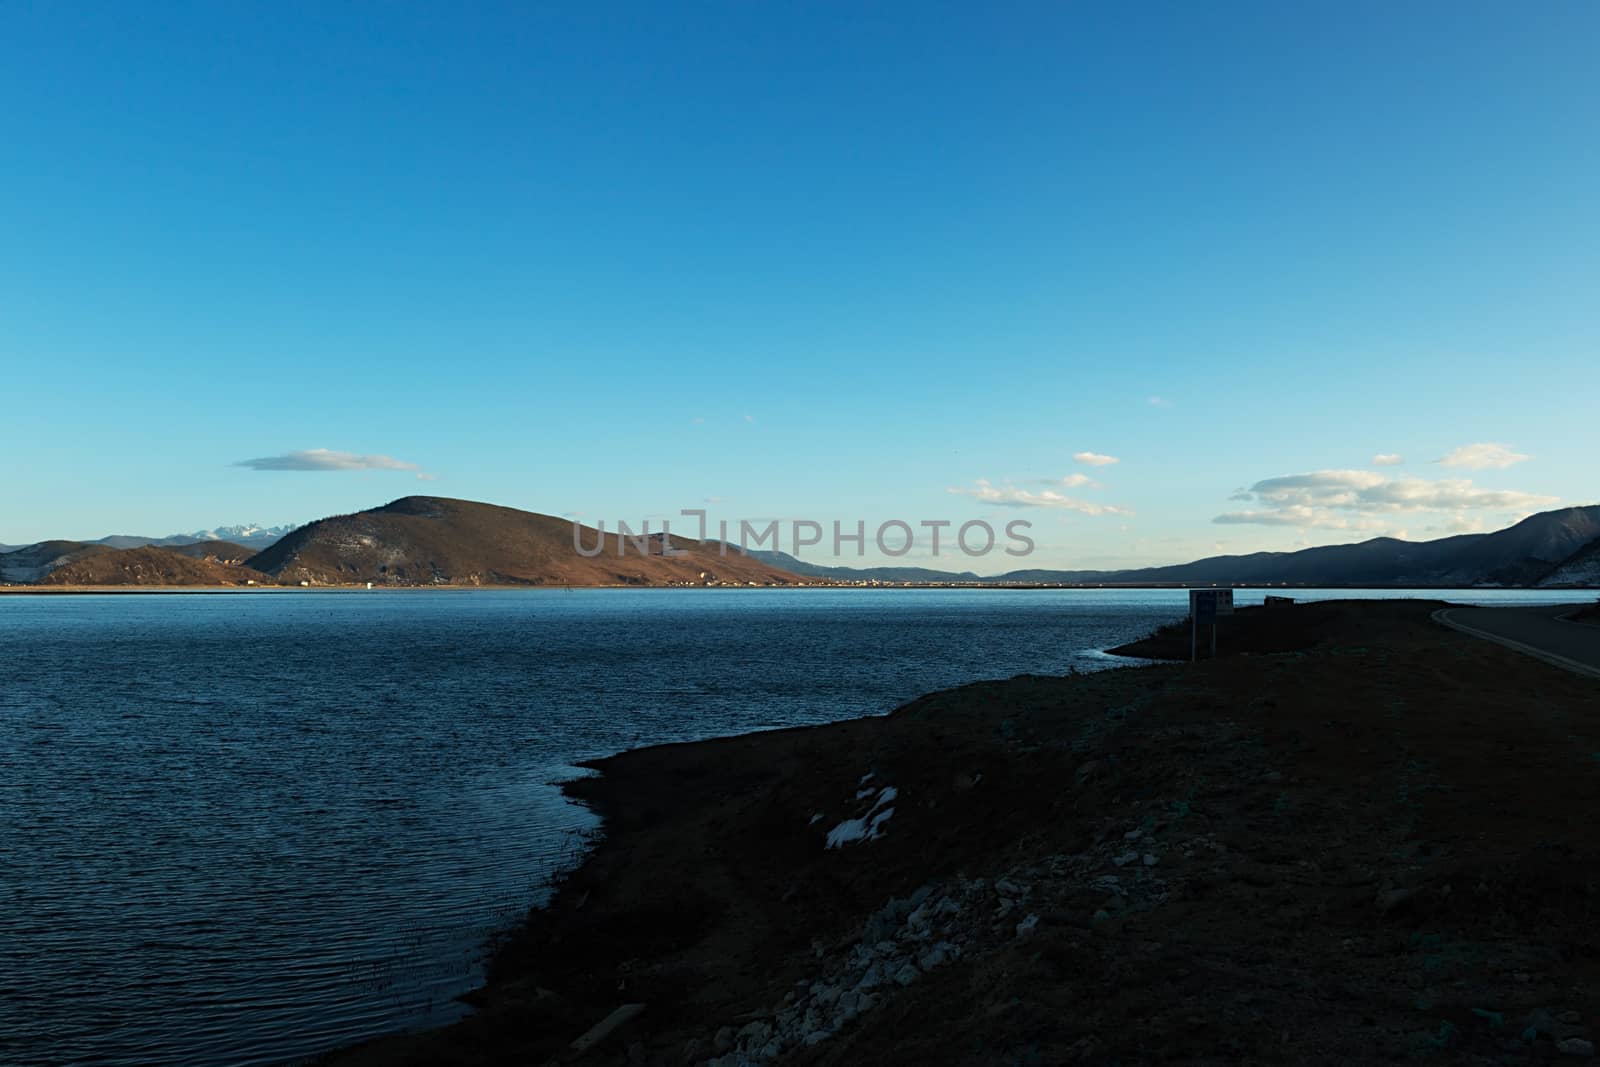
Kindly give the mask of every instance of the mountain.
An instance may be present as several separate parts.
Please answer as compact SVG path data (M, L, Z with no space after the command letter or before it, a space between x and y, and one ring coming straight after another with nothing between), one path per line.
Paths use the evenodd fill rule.
M728 548L724 556L717 545L672 535L669 545L683 556L664 557L662 535L651 535L648 556L631 543L619 554L620 537L613 533L604 535L603 552L588 558L574 547L574 524L567 520L484 503L414 495L368 511L320 520L298 529L248 561L248 565L287 583L335 584L367 581L400 585L465 584L581 585L744 584L795 584L798 576ZM602 543L597 530L581 526L578 532L585 551Z
M211 558L195 558L164 548L146 546L135 548L84 554L53 569L38 581L43 585L86 585L223 586L242 585L252 581L268 583L266 576L245 567L228 565Z
M584 556L573 545L573 524L566 520L482 503L433 497L408 497L369 511L319 520L276 539L281 528L231 527L115 549L112 537L96 542L49 541L0 553L0 582L211 584L248 580L242 566L287 583L612 585L709 584L793 584L806 578L841 582L1180 585L1207 584L1277 584L1335 587L1455 587L1479 585L1600 585L1600 505L1566 508L1530 516L1505 530L1415 542L1386 538L1302 550L1213 557L1179 565L1115 571L1022 569L991 577L919 567L843 567L811 563L778 551L741 552L737 547L673 536L669 543L684 556L664 557L661 534L651 535L648 556L631 543L618 555L619 535L607 534L600 555ZM599 544L596 530L579 527L584 548ZM215 538L229 529L241 532L242 541ZM255 551L252 540L275 538L269 547ZM127 556L147 547L159 555Z
M1538 583L1542 586L1600 586L1600 538L1596 538L1556 566Z
M1415 586L1530 585L1548 582L1563 562L1600 536L1600 504L1535 514L1507 529L1493 533L1457 535L1420 543L1384 537L1353 544L1316 547L1292 552L1269 552L1211 557L1178 565L1110 571L1020 569L981 579L972 573L916 568L853 568L816 565L778 552L754 552L750 554L796 573L842 581L869 580L1035 584L1284 584L1314 586ZM1569 575L1592 572L1569 568L1561 581L1600 584L1600 577L1574 578Z
M53 540L38 543L0 554L0 581L30 583L39 581L60 567L89 556L116 552L112 548L102 545L73 541Z
M258 552L266 549L297 527L290 525L269 527L247 524L169 535L165 537L151 537L132 535L111 535L87 543L122 549L151 546L170 547L209 541L223 541L244 546Z
M297 528L294 524L265 527L252 524L218 527L211 530L203 530L184 535L175 535L167 540L171 542L185 541L222 541L231 542L260 551L270 546Z
M1177 566L1120 571L1103 580L1122 582L1238 583L1247 582L1342 586L1410 586L1517 585L1534 584L1582 545L1600 535L1600 505L1562 509L1533 515L1509 528L1494 533L1458 535L1421 543L1380 537L1355 544L1318 547L1290 553L1259 553L1241 556L1219 556Z

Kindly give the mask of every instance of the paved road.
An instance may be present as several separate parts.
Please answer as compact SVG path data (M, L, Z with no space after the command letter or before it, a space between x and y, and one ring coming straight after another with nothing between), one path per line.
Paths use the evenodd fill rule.
M1450 627L1506 646L1575 672L1600 678L1600 626L1566 621L1562 618L1588 604L1570 604L1529 607L1465 607L1441 609L1433 615L1436 620Z

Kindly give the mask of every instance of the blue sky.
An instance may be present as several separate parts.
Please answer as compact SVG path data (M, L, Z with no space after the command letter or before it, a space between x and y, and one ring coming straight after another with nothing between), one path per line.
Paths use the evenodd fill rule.
M170 5L9 5L0 19L0 543L308 520L424 491L610 522L707 506L713 517L1032 521L1039 566L1100 566L1495 526L1552 505L1600 501L1593 461L1600 450L1600 82L1592 66L1600 9L1589 3L1218 5L618 5Z

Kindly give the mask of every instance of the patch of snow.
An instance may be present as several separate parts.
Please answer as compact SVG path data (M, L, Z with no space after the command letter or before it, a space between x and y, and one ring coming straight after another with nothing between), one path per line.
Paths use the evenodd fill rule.
M873 804L863 816L842 821L828 833L826 845L828 849L840 848L854 842L877 839L881 835L883 826L893 814L895 809L889 805L898 797L898 791L893 787L885 787L877 792L877 796ZM873 790L865 790L857 796L858 801L871 794Z
M808 825L814 825L819 822L824 818L824 813L818 812L813 815L809 821Z

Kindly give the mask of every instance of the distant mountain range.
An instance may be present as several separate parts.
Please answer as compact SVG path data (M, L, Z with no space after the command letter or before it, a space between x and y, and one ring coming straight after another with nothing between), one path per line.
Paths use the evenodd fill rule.
M719 543L652 535L648 555L630 544L619 554L620 537L580 526L580 543L593 554L575 548L571 521L462 499L415 496L371 510L320 520L298 528L227 527L166 538L105 537L95 542L48 541L0 553L0 582L51 584L221 584L548 585L793 584L807 580L860 583L1059 584L1175 585L1230 584L1342 587L1600 586L1600 505L1567 508L1534 515L1505 530L1416 542L1387 538L1296 551L1213 557L1179 565L1111 571L1017 570L993 576L915 567L850 568L814 564L781 552L757 551L745 554Z
M131 535L112 535L96 539L71 543L104 546L116 549L125 549L152 546L165 547L190 545L202 542L229 542L258 552L270 546L297 527L291 524L271 527L265 527L253 524L245 524L158 537ZM0 544L0 554L29 546Z
M292 525L267 527L251 524L245 524L171 535L163 537L149 537L129 535L112 535L83 543L104 545L113 548L122 549L152 546L163 547L213 541L229 542L259 551L268 547L297 528Z
M915 568L852 568L814 565L779 552L754 551L751 555L796 573L839 581L985 582L1021 584L1281 584L1335 587L1369 587L1600 584L1600 505L1557 510L1533 515L1509 528L1493 533L1459 535L1420 543L1383 537L1353 544L1318 547L1292 552L1269 552L1211 557L1179 565L1107 571L1024 569L980 579L971 573Z

